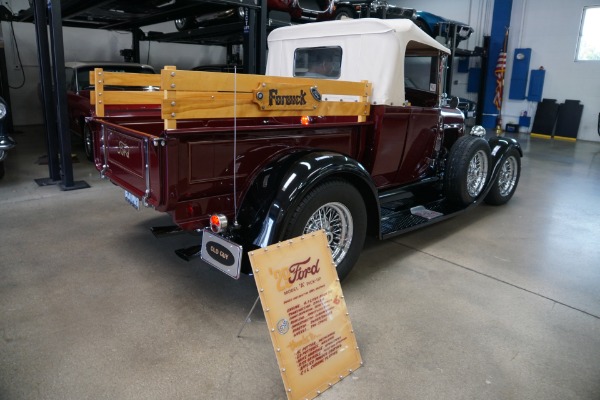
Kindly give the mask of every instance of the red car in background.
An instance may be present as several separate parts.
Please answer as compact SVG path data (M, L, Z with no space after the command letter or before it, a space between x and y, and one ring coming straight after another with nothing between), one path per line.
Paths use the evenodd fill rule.
M112 62L67 62L65 65L67 98L69 125L70 129L73 133L81 138L87 159L93 161L93 145L91 132L87 125L86 118L94 116L94 106L90 104L90 90L94 89L90 84L90 80L89 73L96 68L103 68L104 71L111 72L121 72L154 74L155 70L151 66L143 64ZM160 113L160 106L141 106L132 106L126 110L121 107L119 109L119 114L124 116L130 116L133 112L137 115L155 115ZM148 91L154 90L154 87L142 87L133 89ZM106 111L110 113L110 105ZM112 91L119 88L111 87ZM130 87L126 90L133 90Z

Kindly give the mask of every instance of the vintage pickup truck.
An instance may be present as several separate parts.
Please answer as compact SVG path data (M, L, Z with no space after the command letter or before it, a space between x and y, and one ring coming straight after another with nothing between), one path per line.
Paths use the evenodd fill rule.
M519 181L522 151L516 140L496 136L484 140L485 130L477 126L467 135L463 116L452 99L445 99L442 91L447 50L409 20L360 19L326 22L275 29L268 38L269 51L266 75L187 71L166 67L159 76L111 73L96 69L91 75L96 88L91 97L97 115L89 121L94 134L95 165L102 175L125 190L125 198L138 209L141 204L170 214L176 226L154 231L158 235L182 231L203 232L201 245L178 251L187 260L198 256L233 277L250 272L246 252L322 228L326 232L340 279L346 277L358 258L367 234L383 239L443 220L480 203L504 204L512 197ZM161 104L161 116L113 120L104 116L104 104ZM161 92L105 92L104 85L161 86Z

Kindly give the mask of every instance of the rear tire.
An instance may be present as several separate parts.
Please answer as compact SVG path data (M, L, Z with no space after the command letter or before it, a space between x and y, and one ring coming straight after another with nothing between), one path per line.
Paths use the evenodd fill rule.
M489 178L491 160L489 144L484 139L469 135L460 137L454 144L451 149L448 157L444 179L444 186L445 194L450 202L460 205L467 205L474 202L484 190Z
M344 279L351 271L359 256L365 241L367 220L366 208L362 196L355 187L342 180L332 180L318 185L303 198L295 211L289 218L285 225L283 239L297 237L321 229L325 230L340 281Z
M490 191L484 200L487 203L493 205L502 205L508 202L512 197L517 187L520 176L521 165L519 152L514 148L510 148L505 155L496 179Z

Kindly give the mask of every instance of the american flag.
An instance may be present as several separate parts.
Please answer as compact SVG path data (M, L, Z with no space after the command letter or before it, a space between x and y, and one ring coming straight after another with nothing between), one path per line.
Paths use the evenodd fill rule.
M495 96L493 102L498 110L501 110L503 93L504 80L504 76L506 68L506 63L507 55L506 51L500 51L499 55L495 70L496 81L496 85Z

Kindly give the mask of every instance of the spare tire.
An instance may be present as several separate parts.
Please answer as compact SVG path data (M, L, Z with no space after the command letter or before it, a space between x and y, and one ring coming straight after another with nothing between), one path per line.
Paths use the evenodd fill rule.
M444 191L447 198L450 202L460 205L467 205L474 202L480 196L487 184L490 174L491 154L489 144L482 138L468 135L460 137L454 144L451 149L447 160L444 178Z

